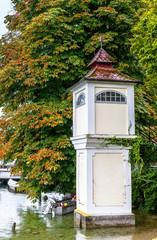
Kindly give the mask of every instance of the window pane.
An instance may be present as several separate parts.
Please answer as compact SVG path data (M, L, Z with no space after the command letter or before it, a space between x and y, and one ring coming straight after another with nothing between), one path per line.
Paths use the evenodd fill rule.
M100 93L96 98L97 101L100 101Z
M101 101L105 101L105 96L101 96Z
M101 93L101 101L105 101L105 92L103 93Z
M105 91L103 92L102 92L98 95L96 97L96 101L105 102L110 103L108 102L117 103L115 102L120 103L126 103L126 99L125 96L124 96L121 94L114 91Z
M122 95L121 98L121 102L125 102L125 99Z
M81 106L85 104L85 94L83 93L81 93L78 98L76 104L77 107Z

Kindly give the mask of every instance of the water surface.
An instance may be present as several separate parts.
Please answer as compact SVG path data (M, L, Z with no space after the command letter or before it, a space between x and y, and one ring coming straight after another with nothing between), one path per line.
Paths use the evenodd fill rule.
M74 223L73 218L73 214L69 214L65 216L55 216L54 218L50 215L43 215L41 207L37 204L33 205L27 198L26 194L15 193L11 193L6 189L0 187L0 239L3 240L7 239L14 240L80 240L151 240L157 238L157 215L148 215L136 213L136 227L106 227L94 229L86 230L77 228ZM15 221L16 223L16 231L12 233L12 226Z

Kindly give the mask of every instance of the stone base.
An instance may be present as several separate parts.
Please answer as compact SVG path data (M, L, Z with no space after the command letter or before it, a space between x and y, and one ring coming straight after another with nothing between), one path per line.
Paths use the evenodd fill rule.
M77 225L80 227L88 228L93 227L110 226L131 226L135 225L135 216L134 214L120 215L113 215L95 216L87 215L87 214L76 209L74 212L74 219Z

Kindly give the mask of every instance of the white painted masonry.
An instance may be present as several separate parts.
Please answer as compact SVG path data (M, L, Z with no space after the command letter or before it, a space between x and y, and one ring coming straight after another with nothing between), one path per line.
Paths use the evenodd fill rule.
M137 82L125 75L121 74L112 67L116 61L112 58L101 48L89 65L91 69L90 73L88 74L75 85L71 88L73 93L73 136L71 139L76 150L77 182L76 180L77 208L75 218L81 224L81 215L83 218L83 224L98 224L102 225L105 221L112 225L114 220L121 224L135 224L134 216L132 215L131 192L131 166L129 162L129 148L116 145L106 145L107 139L112 137L123 138L135 138L134 93L134 86ZM85 217L89 215L89 223L85 222ZM82 103L80 99L79 96L82 96ZM104 219L101 223L98 220ZM95 216L101 218L95 218ZM116 220L118 215L118 220Z
M83 203L77 198L77 209L90 215L95 216L108 215L112 215L131 214L131 166L128 160L128 149L125 149L119 146L114 146L109 145L108 147L104 147L103 140L99 139L97 135L89 135L88 137L86 136L79 137L77 138L75 137L71 139L77 151L77 196L79 196L79 192L80 188L83 188L85 202ZM109 156L108 160L110 160L111 155L115 154L120 157L112 159L112 163L115 162L112 166L112 171L110 165L110 172L108 172L108 178L114 179L113 172L118 170L117 175L122 173L120 185L115 191L115 196L114 201L112 200L113 196L113 193L109 194L110 188L114 186L112 184L106 185L106 189L103 189L101 184L102 192L100 201L105 203L101 206L94 203L94 179L93 158L99 154L105 155L104 161L107 161L107 155ZM84 162L83 166L84 170L84 174L86 174L86 178L83 178L82 184L80 187L79 175L80 175L79 171L80 157L78 157L82 154L84 154ZM116 195L119 190L123 192L121 196L117 199ZM95 160L95 168L99 173L99 165L97 165ZM124 162L120 161L122 156L124 158ZM122 181L124 181L124 185L122 187ZM119 168L117 165L119 162ZM104 178L105 176L105 170L104 172ZM99 192L100 194L100 188Z
M87 134L87 114L86 116L87 108L87 104L85 104L79 107L76 106L76 103L78 98L81 93L85 93L85 89L82 90L76 93L75 98L75 124L76 136L83 135L83 134ZM85 95L86 97L86 94Z
M92 159L93 163L93 167L92 165L93 171L93 204L98 207L105 206L122 206L125 204L126 200L126 190L125 188L126 184L125 179L126 181L125 172L125 158L123 154L119 153L95 153L95 154Z
M110 135L135 135L134 104L134 84L127 83L127 84L122 83L118 84L112 83L105 83L103 84L84 82L73 89L73 107L74 105L73 114L73 136L80 136L84 134L98 134L103 135L101 134ZM96 103L95 102L95 94L102 90L115 90L124 94L127 98L127 103L125 104ZM85 105L76 108L76 102L77 98L81 92L85 92Z

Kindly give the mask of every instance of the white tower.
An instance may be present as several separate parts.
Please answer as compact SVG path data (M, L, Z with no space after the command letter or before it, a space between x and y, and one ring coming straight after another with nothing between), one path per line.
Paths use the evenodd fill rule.
M73 95L73 136L71 139L76 150L77 158L77 208L74 216L76 222L85 227L104 225L134 225L135 221L134 214L132 214L131 201L131 166L128 160L128 148L113 145L105 146L104 139L115 136L121 138L135 138L134 103L134 86L138 81L125 75L113 68L113 64L117 62L105 51L101 48L88 66L91 70L88 74L71 88Z

